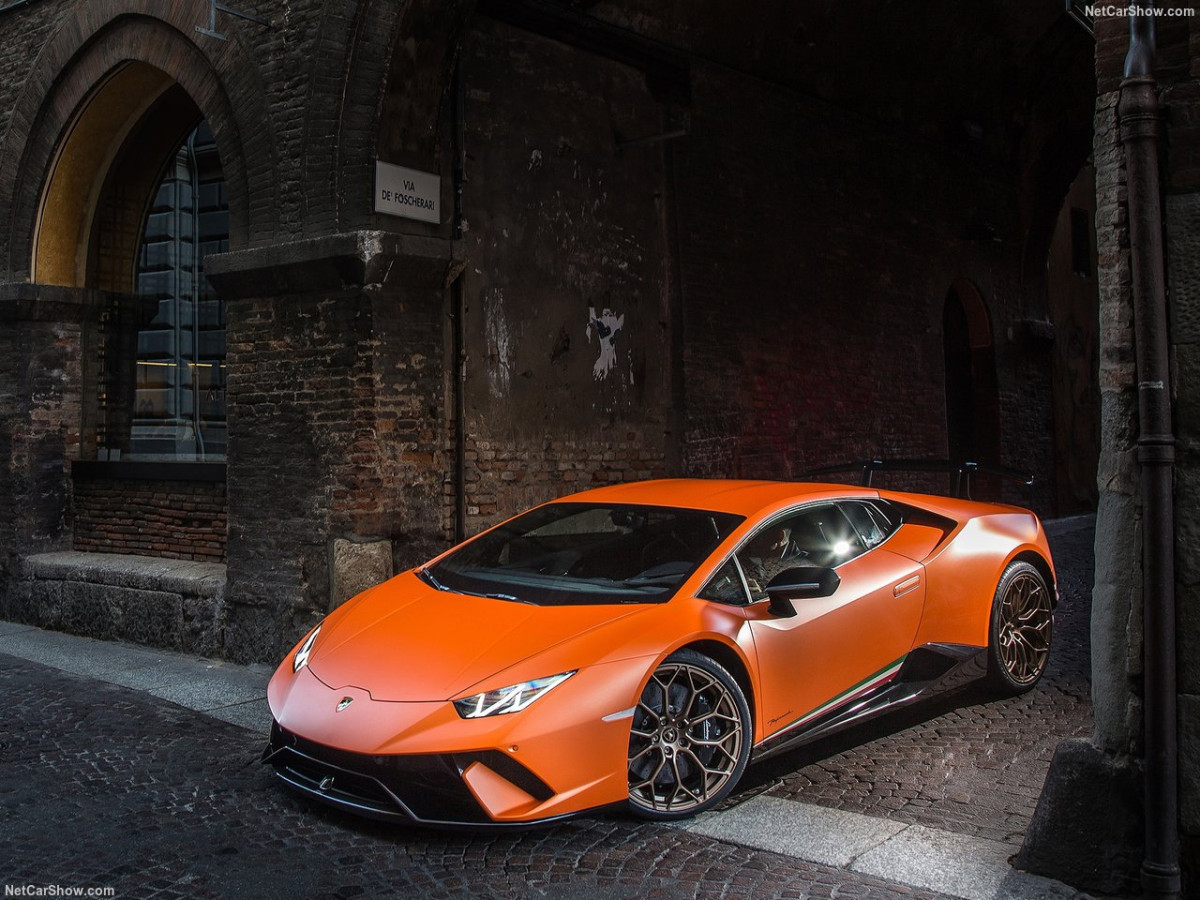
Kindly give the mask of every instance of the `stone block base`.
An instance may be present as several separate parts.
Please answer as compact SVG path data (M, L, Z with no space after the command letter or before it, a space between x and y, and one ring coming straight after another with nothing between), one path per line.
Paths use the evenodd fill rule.
M331 568L332 595L329 610L333 610L352 597L390 578L393 574L392 546L389 540L359 541L338 538L333 541Z
M5 617L46 628L105 639L118 639L206 656L222 656L226 573L224 564L174 560L128 555L74 552L57 552L23 557L17 565L16 578L10 583Z
M1013 863L1017 868L1063 881L1076 887L1105 894L1130 895L1138 894L1143 835L1142 774L1134 761L1116 759L1083 739L1063 740L1056 752L1022 848Z

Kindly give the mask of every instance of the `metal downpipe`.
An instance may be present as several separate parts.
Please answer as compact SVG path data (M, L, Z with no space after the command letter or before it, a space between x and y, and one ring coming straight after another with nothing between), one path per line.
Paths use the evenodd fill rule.
M453 536L455 544L466 538L466 365L465 332L466 301L464 291L465 267L457 273L451 284L452 353L453 369L452 382L454 437L453 497L454 501ZM456 244L463 238L463 187L465 179L465 87L462 72L462 50L460 45L454 66L452 80L453 102L453 151L452 169L453 191L453 238Z
M1181 888L1178 843L1177 753L1174 565L1173 482L1175 453L1170 392L1168 326L1166 308L1158 150L1159 105L1153 71L1156 51L1152 4L1130 0L1130 47L1126 58L1119 103L1120 135L1126 158L1139 419L1138 449L1143 521L1143 605L1145 808L1145 841L1141 871L1142 895L1149 900L1178 900Z

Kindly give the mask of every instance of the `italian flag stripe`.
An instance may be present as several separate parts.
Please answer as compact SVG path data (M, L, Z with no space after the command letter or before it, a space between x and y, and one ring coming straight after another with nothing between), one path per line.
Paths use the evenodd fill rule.
M821 706L815 709L776 732L772 737L804 724L849 701L869 691L892 678L900 669L907 655L905 655L877 672L858 683Z

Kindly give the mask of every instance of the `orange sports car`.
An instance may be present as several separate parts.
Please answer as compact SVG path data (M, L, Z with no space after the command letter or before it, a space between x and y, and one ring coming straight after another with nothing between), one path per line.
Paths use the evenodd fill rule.
M748 764L970 678L986 678L1003 693L1029 690L1047 667L1056 598L1054 569L1042 525L1033 513L1016 507L831 484L690 480L667 480L598 488L537 507L349 600L308 633L275 672L267 693L275 722L264 758L287 784L326 803L374 817L431 825L530 824L619 804L649 819L674 820L711 808L732 791Z

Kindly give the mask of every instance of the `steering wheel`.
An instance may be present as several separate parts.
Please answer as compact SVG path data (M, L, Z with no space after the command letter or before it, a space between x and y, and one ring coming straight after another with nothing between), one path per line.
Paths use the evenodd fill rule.
M690 561L693 555L691 547L681 538L672 531L651 540L643 548L641 552L641 566L643 570L664 562L679 558ZM682 551L681 558L676 551Z

